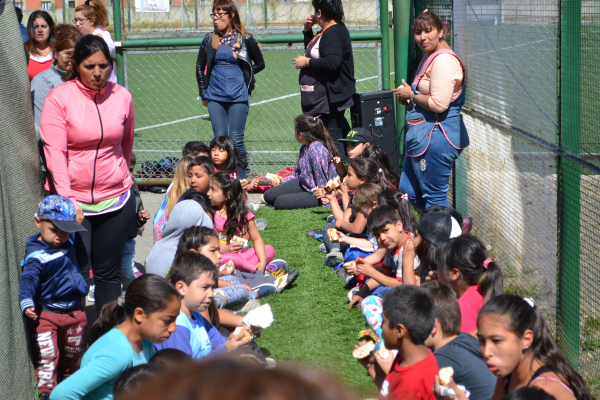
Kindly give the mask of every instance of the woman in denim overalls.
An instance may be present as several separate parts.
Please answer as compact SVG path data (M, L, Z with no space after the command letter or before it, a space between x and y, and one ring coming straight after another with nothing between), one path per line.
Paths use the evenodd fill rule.
M245 29L240 20L236 5L230 0L218 0L214 2L212 16L215 28L213 32L206 35L200 47L196 69L196 73L200 97L203 103L208 109L213 129L214 136L225 136L230 135L234 142L238 156L247 162L247 152L244 141L245 125L249 108L249 97L254 87L254 75L264 68L264 60L257 42ZM246 170L239 170L239 178L246 178Z
M423 58L413 83L409 86L403 79L403 86L393 89L400 103L407 106L406 122L408 127L405 144L405 155L400 185L401 190L408 194L410 201L420 210L435 206L448 206L448 191L451 169L456 159L469 142L468 134L460 113L465 100L466 69L461 61L452 51L443 38L445 33L441 20L434 14L425 10L415 21L413 28L417 45L428 54ZM429 85L419 85L423 79L429 80Z

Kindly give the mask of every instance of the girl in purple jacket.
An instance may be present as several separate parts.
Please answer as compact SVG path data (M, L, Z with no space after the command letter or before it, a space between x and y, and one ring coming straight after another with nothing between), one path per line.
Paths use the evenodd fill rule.
M283 179L282 184L275 180L271 182L272 188L265 192L264 199L269 205L273 205L277 209L295 209L316 207L321 205L321 201L313 194L312 189L317 188L323 188L327 182L338 175L335 167L332 161L333 157L339 157L337 149L320 118L307 115L299 115L294 121L295 138L301 145L297 169L293 174Z

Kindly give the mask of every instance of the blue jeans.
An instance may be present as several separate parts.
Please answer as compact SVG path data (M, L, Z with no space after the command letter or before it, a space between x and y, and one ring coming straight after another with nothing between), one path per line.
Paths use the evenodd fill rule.
M449 178L451 173L451 169L455 161L462 151L455 148L451 145L438 128L432 134L429 146L423 155L416 157L405 156L400 183L400 189L407 194L410 200L420 211L433 206L449 206L448 199Z
M135 279L133 272L135 251L135 247L136 243L134 239L129 239L125 244L122 257L121 264L121 279L124 289Z
M244 139L245 126L249 109L248 103L244 102L231 103L209 100L207 106L213 129L213 133L215 137L220 136L231 136L239 157L247 163L247 152ZM246 171L238 168L240 178L246 178Z

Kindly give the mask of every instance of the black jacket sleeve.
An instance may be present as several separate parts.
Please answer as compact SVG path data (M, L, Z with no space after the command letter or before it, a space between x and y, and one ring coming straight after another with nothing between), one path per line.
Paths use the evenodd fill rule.
M246 40L247 49L248 53L252 62L252 66L253 74L257 74L265 68L265 63L263 55L261 49L256 41L253 36L249 36Z
M210 38L210 35L206 35L200 46L197 60L196 65L196 76L200 98L201 97L203 101L205 99L202 94L205 92L208 86L208 80L206 79L205 70L207 63L207 54L206 47L208 38Z
M308 30L303 32L304 36L304 47L305 51L306 49L308 46L308 45L313 38L314 37L314 33L312 29L312 28Z
M339 29L347 29L342 25L337 24L332 26L325 32L320 40L319 46L320 54L320 58L316 59L311 58L309 61L309 67L329 73L339 73L342 64L344 53L344 48L345 44L341 37L338 33ZM306 34L305 36L305 43L306 41Z

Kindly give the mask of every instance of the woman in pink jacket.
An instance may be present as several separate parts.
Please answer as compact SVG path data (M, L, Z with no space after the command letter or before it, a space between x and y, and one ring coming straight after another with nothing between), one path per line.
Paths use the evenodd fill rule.
M70 73L67 82L50 91L45 100L40 119L40 132L44 145L48 171L47 190L71 199L77 210L77 219L87 230L76 237L77 258L80 269L85 272L92 268L94 275L96 308L99 313L104 304L118 297L121 291L120 265L123 249L136 218L135 199L131 191L132 181L128 169L132 151L134 132L134 109L131 95L124 87L108 81L113 67L113 60L106 42L100 37L88 35L77 41L72 58L74 67Z

